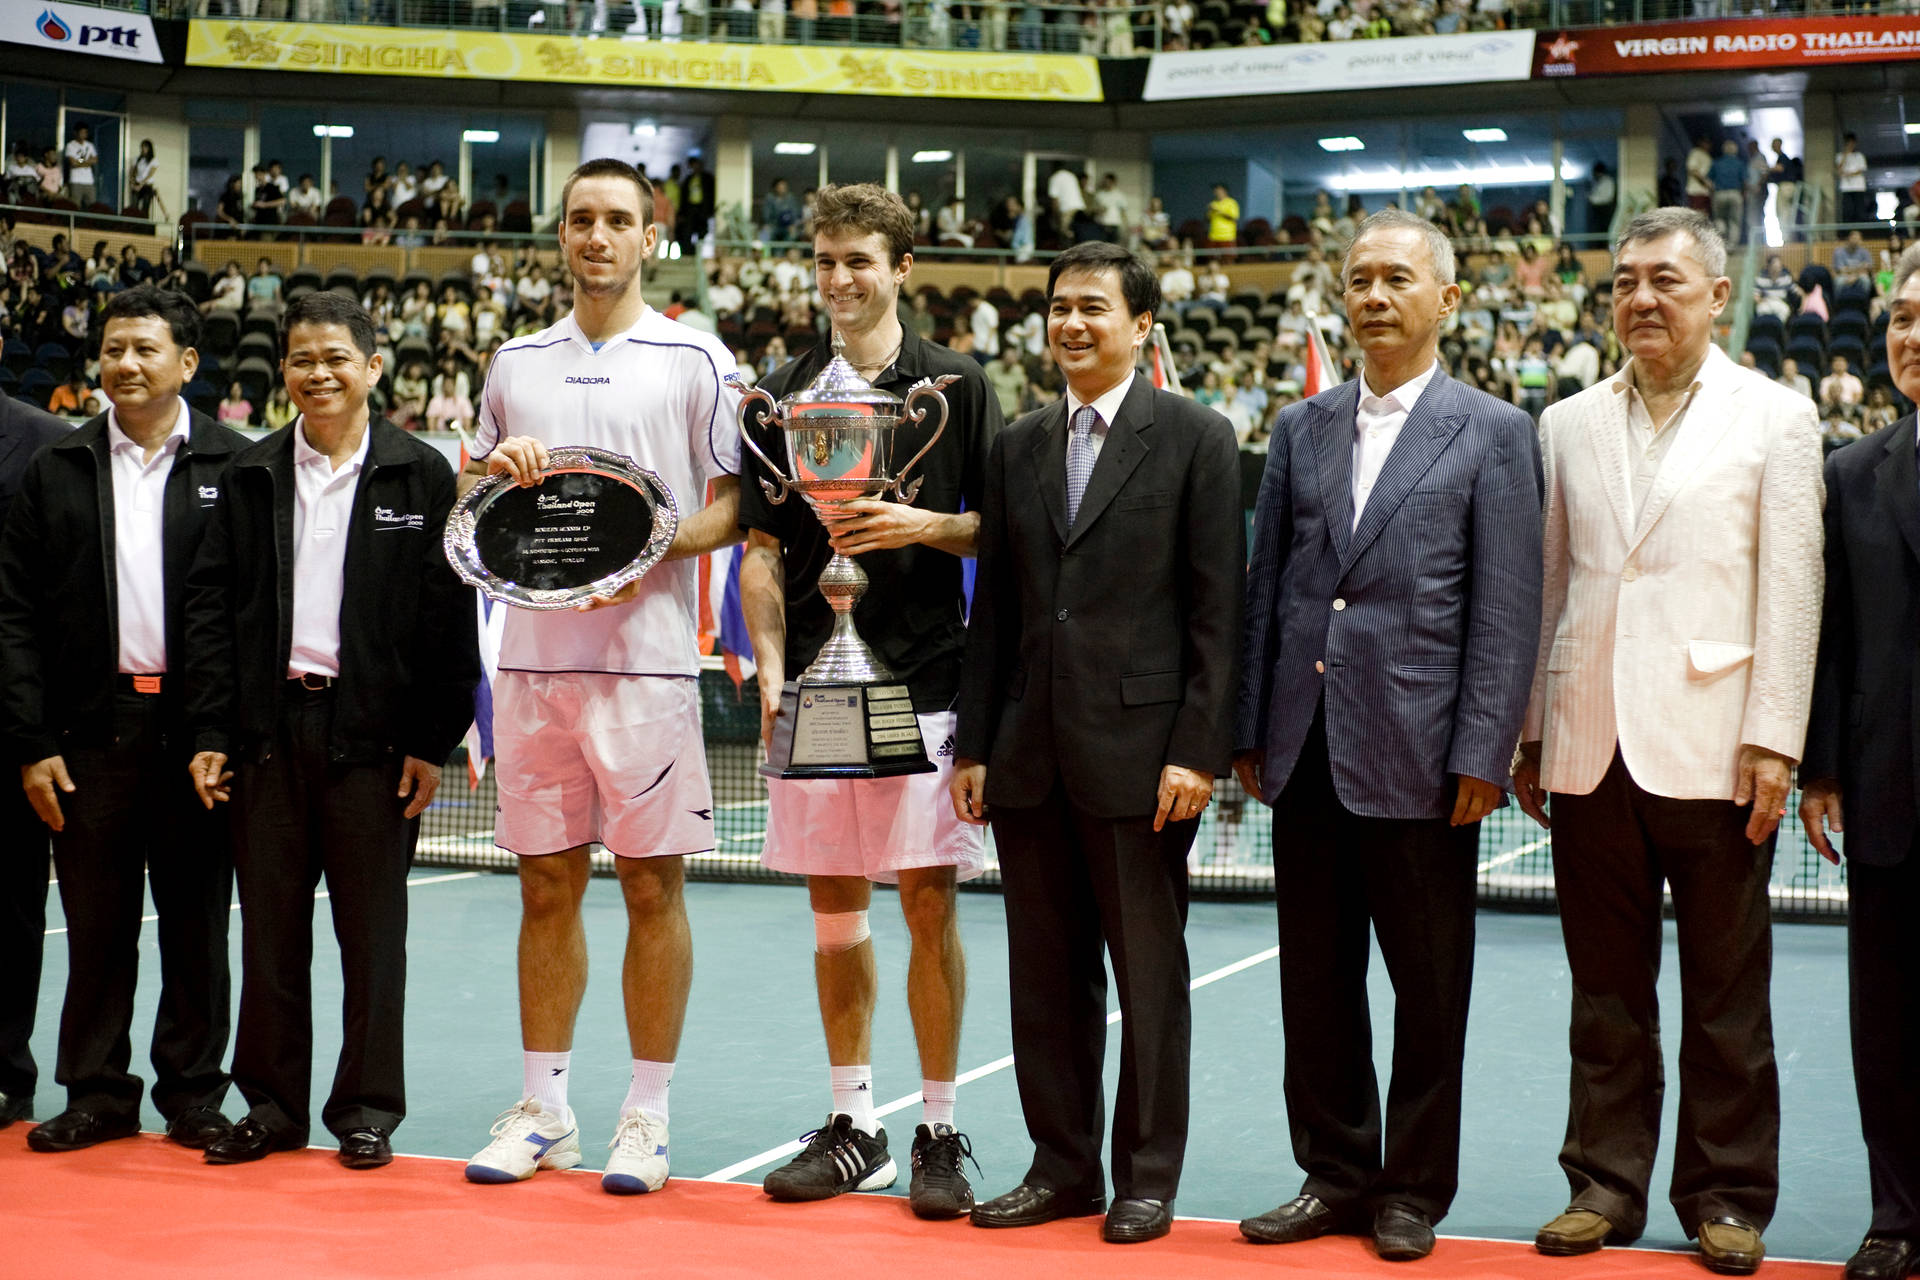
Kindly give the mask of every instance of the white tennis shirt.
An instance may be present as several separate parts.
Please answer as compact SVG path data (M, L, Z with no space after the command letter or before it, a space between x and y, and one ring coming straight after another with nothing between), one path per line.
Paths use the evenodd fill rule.
M659 476L673 494L683 520L702 508L709 479L739 473L740 391L736 366L727 348L715 337L669 319L648 306L631 329L594 349L571 315L545 330L507 342L494 357L481 403L476 448L482 459L506 436L535 436L548 446L593 445L622 454ZM499 663L500 670L697 676L697 564L691 559L659 564L649 571L634 602L587 613L509 609Z

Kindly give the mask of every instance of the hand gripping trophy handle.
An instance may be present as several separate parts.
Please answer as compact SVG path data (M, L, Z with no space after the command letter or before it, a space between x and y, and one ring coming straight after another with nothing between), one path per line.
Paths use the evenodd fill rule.
M768 474L759 477L759 482L770 504L777 505L783 503L791 490L785 474L755 442L752 431L747 427L748 407L755 403L761 404L763 411L760 421L763 426L770 423L778 426L779 406L772 396L763 389L757 387L745 391L741 397L741 437L751 451L764 465Z
M949 418L949 405L943 393L943 389L961 380L959 374L947 374L935 379L923 379L911 387L905 399L902 414L903 419L919 425L924 419L928 410L915 402L928 397L938 405L939 415L935 429L924 445L898 472L891 487L896 497L902 502L911 503L920 489L924 476L915 478L909 485L906 481L907 475L928 453L943 433Z

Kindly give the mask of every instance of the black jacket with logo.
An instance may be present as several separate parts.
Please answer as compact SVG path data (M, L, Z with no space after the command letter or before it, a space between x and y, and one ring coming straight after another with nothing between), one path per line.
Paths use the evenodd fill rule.
M114 687L119 658L118 595L114 508L107 417L103 413L40 452L27 467L0 538L0 739L14 764L28 764L63 752L68 745L98 745L112 739ZM168 718L177 718L182 708L177 677L185 666L187 573L215 508L227 464L248 440L196 411L165 483L163 504L165 635L169 672L161 693Z
M472 693L480 677L475 599L445 559L441 538L456 493L453 472L438 451L381 418L371 421L367 456L354 493L342 579L339 679L335 685L329 756L339 764L375 764L407 754L437 765L444 762L473 719ZM187 581L187 713L197 749L262 761L274 742L292 643L296 422L236 454L226 474L223 498Z

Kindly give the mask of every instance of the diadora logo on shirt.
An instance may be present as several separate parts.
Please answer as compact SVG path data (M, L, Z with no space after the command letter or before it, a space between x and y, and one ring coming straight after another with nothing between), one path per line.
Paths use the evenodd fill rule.
M424 529L424 515L420 513L397 513L390 508L380 506L376 506L374 513L375 524L382 527L382 531L393 529Z
M606 376L568 376L565 380L568 385L611 385L612 379Z

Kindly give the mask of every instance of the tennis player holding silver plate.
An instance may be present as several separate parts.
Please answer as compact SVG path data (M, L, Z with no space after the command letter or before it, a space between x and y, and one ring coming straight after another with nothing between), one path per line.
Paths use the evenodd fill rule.
M835 354L811 385L778 401L757 388L742 395L742 439L774 476L760 480L769 501L778 505L797 491L829 526L848 501L888 496L911 503L921 483L906 477L945 431L949 408L941 389L957 380L956 374L919 382L902 399L863 380L840 352L845 340L835 333ZM834 612L833 632L812 664L782 690L782 713L775 724L763 775L782 778L873 778L932 772L906 684L900 684L857 633L851 614L868 586L868 577L854 560L837 551L819 575L818 588ZM894 465L897 430L903 423L920 424L929 410L922 400L938 407L935 429L924 446L903 465ZM751 423L777 426L785 442L786 466L768 456L752 436Z
M677 504L670 489L657 475L618 453L596 447L568 446L550 450L550 465L538 485L521 487L505 471L482 478L456 503L447 522L444 541L448 561L463 579L496 600L532 610L570 610L596 595L611 595L641 577L664 557L678 526Z

